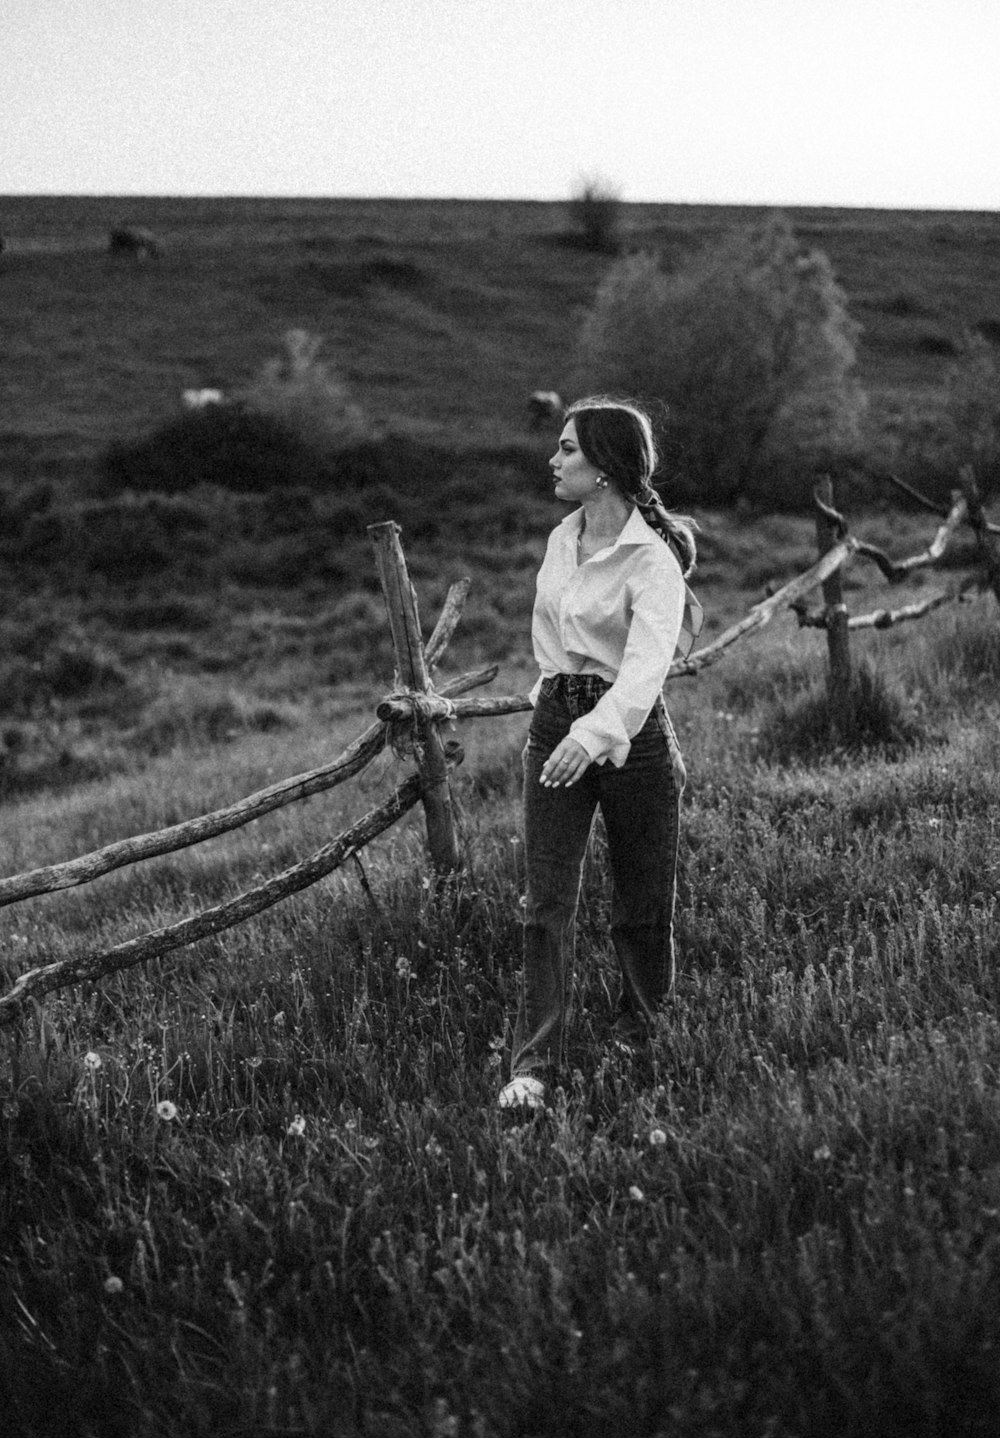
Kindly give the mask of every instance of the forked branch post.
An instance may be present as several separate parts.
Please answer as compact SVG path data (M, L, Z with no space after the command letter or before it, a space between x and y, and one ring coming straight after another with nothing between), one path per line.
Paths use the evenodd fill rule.
M831 722L835 731L842 736L847 733L850 706L851 672L848 632L848 612L844 602L842 577L839 567L823 580L822 590L825 604L829 664L828 679L828 693ZM842 525L833 519L834 493L831 479L827 475L820 481L816 491L817 507L816 528L818 548L821 556L831 551L842 537Z
M376 564L386 604L395 657L396 688L411 691L414 695L429 696L432 690L421 632L415 591L410 580L400 540L400 526L388 520L368 527L375 549ZM436 721L414 705L412 713L414 732L414 756L423 786L422 799L426 821L429 852L434 870L442 875L458 870L460 862L444 745ZM444 643L458 619L459 601L453 619L443 616L436 635L450 622ZM439 642L437 653L445 646Z

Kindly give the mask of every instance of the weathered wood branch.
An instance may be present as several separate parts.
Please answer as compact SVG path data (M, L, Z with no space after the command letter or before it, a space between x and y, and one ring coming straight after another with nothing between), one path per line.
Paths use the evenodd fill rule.
M533 707L527 695L508 695L466 699L458 699L454 701L454 713L456 718L498 717L528 710Z
M924 551L900 560L893 560L878 547L866 542L858 542L859 555L873 560L890 583L899 582L914 570L932 565L940 560L956 530L968 517L968 507L965 497L957 491L952 495L952 504L943 523L936 532L934 538Z
M925 495L892 473L888 473L883 476L886 480L921 506L936 514L944 517L948 512L943 505ZM987 532L994 534L1000 534L1000 524L986 520L984 515L984 526ZM954 491L952 501L954 504Z
M386 732L384 723L373 724L333 761L314 770L280 781L227 807L174 825L165 829L118 841L81 857L0 880L0 907L43 893L88 883L112 870L193 845L246 824L288 804L339 785L361 771L383 748Z
M891 472L886 472L883 477L891 484L909 497L920 506L942 517L948 512L945 506L924 494Z
M940 592L923 600L893 609L881 609L865 615L852 616L849 621L849 628L854 629L873 628L878 630L890 628L902 623L918 619L940 607L961 597L958 591L950 590Z
M458 623L471 585L471 578L465 577L451 585L437 623L424 649L427 668L431 669L438 663L445 650Z
M884 629L911 620L920 618L946 603L962 599L967 587L940 592L924 600L892 610L882 609L864 615L850 616L848 620L848 628L852 630L869 628ZM809 610L803 600L790 606L796 613L800 627L826 628L828 620L826 610Z
M166 927L116 945L110 949L64 959L31 970L19 976L8 993L0 997L0 1027L15 1023L29 1002L46 993L85 980L91 980L145 962L239 924L326 876L395 822L422 796L420 776L412 774L388 799L310 857L257 886L213 908Z
M388 696L377 705L378 717L388 722L399 722L409 720L417 716L426 721L444 722L453 719L504 715L532 707L525 696L492 696L485 698L451 700L439 694L397 694Z
M436 691L440 696L456 696L465 693L469 690L487 684L496 678L500 668L496 663L455 677L440 685Z
M830 528L836 540L844 539L848 531L848 525L845 517L834 507L832 493L832 485L830 480L827 478L814 488L813 497L814 506Z
M848 535L828 551L813 566L752 608L746 616L728 629L712 643L685 659L674 662L668 672L667 679L693 676L719 659L727 648L744 636L765 626L779 610L787 607L822 584L829 576L851 560L857 549L857 541Z
M361 772L382 749L387 732L384 722L370 725L348 748L328 764L281 781L220 810L172 825L165 829L121 840L77 858L0 879L0 907L45 893L83 885L117 869L185 848L246 825L281 807L332 788ZM460 695L495 678L499 666L493 665L452 678L441 686L440 695Z

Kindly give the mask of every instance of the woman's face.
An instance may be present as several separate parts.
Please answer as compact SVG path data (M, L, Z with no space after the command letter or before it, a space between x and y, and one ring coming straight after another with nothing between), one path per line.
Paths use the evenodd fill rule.
M573 502L579 502L592 497L598 490L597 481L601 471L587 459L579 445L575 423L571 418L563 429L556 452L549 461L555 480L555 493L558 498Z

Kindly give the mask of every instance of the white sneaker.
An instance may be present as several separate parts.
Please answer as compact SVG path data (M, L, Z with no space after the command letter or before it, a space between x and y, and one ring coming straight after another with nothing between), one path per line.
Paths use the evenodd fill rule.
M519 1075L510 1080L501 1090L498 1099L499 1109L525 1108L534 1110L544 1108L546 1089L544 1083L539 1079L530 1075Z

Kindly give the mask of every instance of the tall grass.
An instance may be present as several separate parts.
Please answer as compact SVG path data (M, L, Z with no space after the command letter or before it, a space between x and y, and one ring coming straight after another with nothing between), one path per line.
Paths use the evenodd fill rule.
M479 722L454 783L467 871L450 891L431 884L417 818L363 856L367 890L351 869L235 931L160 964L52 998L3 1043L1 1375L17 1434L449 1434L988 1435L999 1413L1000 987L996 958L998 731L982 721L983 690L956 686L955 619L934 615L905 648L893 639L881 652L948 730L890 762L864 749L780 765L759 757L759 727L787 661L776 638L670 694L690 770L678 921L683 972L647 1055L633 1065L608 1050L615 968L607 944L608 881L600 832L590 854L580 926L576 1004L565 1083L546 1116L513 1125L495 1111L520 963L519 757L524 720ZM367 792L314 800L203 848L0 914L6 973L178 917L307 851L394 778L373 770ZM5 870L61 857L121 824L132 832L254 784L340 736L300 727L190 751L184 780L164 759L107 787L21 804L3 842ZM995 626L986 606L964 617L966 669Z

